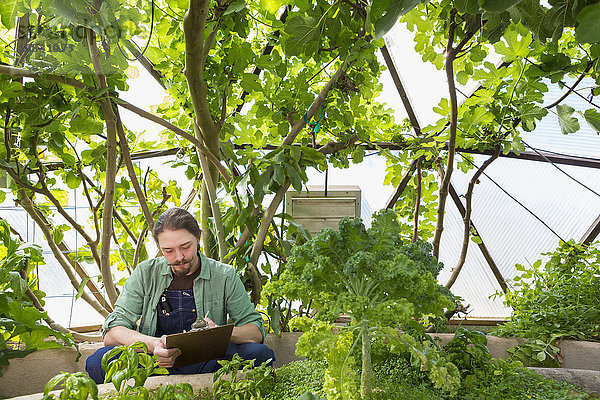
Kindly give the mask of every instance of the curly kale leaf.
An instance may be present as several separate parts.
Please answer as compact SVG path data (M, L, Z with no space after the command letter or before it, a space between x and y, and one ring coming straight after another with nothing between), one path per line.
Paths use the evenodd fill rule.
M448 294L437 282L436 278L443 266L431 254L431 245L420 240L414 243L404 242L400 234L401 228L394 211L386 210L375 214L371 229L367 230L360 219L343 218L339 223L339 230L325 229L305 244L293 248L284 278L303 282L308 291L303 297L328 298L321 311L322 315L333 316L340 312L348 313L358 320L369 320L370 324L391 325L425 314L441 315L446 307L451 305ZM289 294L297 297L298 293Z

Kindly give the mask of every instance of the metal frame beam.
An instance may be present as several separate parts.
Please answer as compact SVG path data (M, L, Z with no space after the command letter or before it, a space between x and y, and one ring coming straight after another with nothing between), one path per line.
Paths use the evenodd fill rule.
M392 77L394 83L399 94L406 111L409 119L417 136L421 136L421 128L416 115L414 109L402 82L402 80L396 68L393 60L391 55L388 49L386 44L380 49L387 67Z
M593 242L600 233L600 215L599 215L594 222L586 232L581 239L580 242L587 245Z
M478 243L479 248L488 264L497 281L502 289L505 294L508 290L508 286L505 280L494 261L481 236L482 235L478 235L482 242ZM450 184L449 193L461 215L464 220L466 213L465 208L452 184ZM479 232L471 220L469 225L474 228L478 232Z

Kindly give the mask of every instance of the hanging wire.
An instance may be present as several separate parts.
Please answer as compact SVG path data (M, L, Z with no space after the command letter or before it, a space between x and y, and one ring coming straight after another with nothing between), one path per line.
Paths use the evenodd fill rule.
M151 0L151 22L149 36L143 50L141 50L140 54L139 54L133 58L130 58L125 54L118 41L117 42L117 46L119 49L121 53L127 60L132 61L136 61L141 57L143 56L147 49L150 43L151 38L153 33L154 20L155 4L155 0Z
M510 198L514 201L524 209L541 223L549 230L559 239L563 242L567 242L557 233L545 222L533 212L522 203L509 193L499 184L494 180L487 174L484 171L483 174L485 176ZM466 161L472 165L472 166L476 167L475 163L470 160L466 157L459 153L462 159Z
M599 159L594 157L580 156L581 155L568 154L560 152L549 150L537 148L537 150L542 151L545 153L562 156L569 157L576 157L577 159L593 161L599 161Z
M522 141L525 145L531 149L540 156L547 162L564 174L569 178L590 191L591 192L595 194L596 196L600 197L600 194L571 175L562 169L539 151L541 149L537 149Z

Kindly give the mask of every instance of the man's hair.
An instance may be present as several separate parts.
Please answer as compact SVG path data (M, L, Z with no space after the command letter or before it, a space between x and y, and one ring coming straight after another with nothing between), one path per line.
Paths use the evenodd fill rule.
M181 229L185 229L196 237L200 236L202 232L195 217L191 213L184 209L175 207L167 210L158 217L154 225L152 234L155 241L158 245L158 235L162 232L166 230L172 231Z

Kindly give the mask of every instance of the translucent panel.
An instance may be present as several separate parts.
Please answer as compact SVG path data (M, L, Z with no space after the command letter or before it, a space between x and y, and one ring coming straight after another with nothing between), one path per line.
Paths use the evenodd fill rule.
M576 181L581 182L600 194L600 170L570 166L561 166L572 178L567 176L549 163L500 158L490 165L474 189L472 220L501 273L508 282L516 276L515 264L530 264L541 258L541 254L552 251L557 247L560 239L579 241L600 213L600 197ZM488 266L474 243L470 243L469 256L460 277L455 284L454 291L467 299L478 299L477 308L486 314L474 310L473 316L501 316L494 303L484 299L500 288L488 267L481 271L481 265ZM462 241L463 223L449 198L440 258L447 268L442 276L447 279L450 268L456 265ZM470 178L476 170L471 170L467 175L455 170L452 180L458 194L464 196ZM475 156L476 165L481 165L487 157Z

